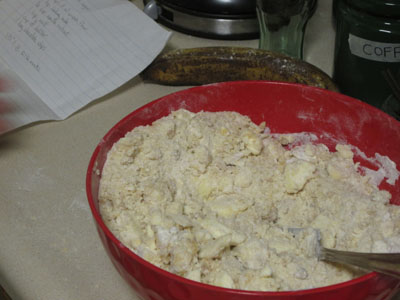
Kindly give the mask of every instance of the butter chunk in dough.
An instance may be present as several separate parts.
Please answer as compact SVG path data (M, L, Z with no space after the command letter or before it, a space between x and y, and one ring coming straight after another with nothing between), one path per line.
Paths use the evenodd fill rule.
M309 162L300 160L287 164L286 166L284 175L285 179L285 185L287 193L296 193L303 189L304 185L313 177L316 169L315 165Z

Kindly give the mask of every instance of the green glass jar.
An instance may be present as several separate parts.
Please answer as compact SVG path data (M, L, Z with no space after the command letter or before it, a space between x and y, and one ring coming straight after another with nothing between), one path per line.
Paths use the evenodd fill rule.
M336 34L334 68L333 77L342 92L350 96L357 98L386 111L388 98L397 100L391 96L392 91L384 76L384 72L388 71L395 76L400 76L400 0L334 0L336 20Z

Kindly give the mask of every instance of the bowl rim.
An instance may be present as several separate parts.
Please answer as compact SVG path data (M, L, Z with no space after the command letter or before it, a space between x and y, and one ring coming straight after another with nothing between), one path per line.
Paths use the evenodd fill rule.
M230 82L223 82L191 87L170 93L160 97L145 104L130 112L111 127L96 146L88 165L86 175L86 192L92 216L97 224L108 238L125 254L147 268L172 280L185 284L212 291L229 293L237 295L264 296L304 296L327 292L338 289L344 288L378 278L380 274L373 271L347 281L325 286L308 289L288 291L266 291L248 290L232 289L208 284L188 279L165 270L147 261L136 254L129 248L124 245L111 231L104 222L99 211L96 207L92 191L92 177L96 168L96 161L102 146L110 135L130 118L141 111L144 110L167 97L194 89L203 88L209 86L223 85L242 84L247 81L234 81ZM363 105L370 105L358 99L350 97L340 93L316 87L295 83L272 81L252 80L253 83L269 84L283 86L300 86L312 90L316 90L339 95L341 98L350 99ZM390 118L394 118L375 107L371 106L378 114L383 114Z

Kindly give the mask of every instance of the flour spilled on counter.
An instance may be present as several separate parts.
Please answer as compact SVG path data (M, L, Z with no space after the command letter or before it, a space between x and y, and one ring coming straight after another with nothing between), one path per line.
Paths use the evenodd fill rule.
M83 188L80 193L73 199L71 203L68 207L68 210L77 210L81 211L90 212L90 209L86 200L85 190Z
M36 167L38 168L34 168L33 172L26 172L26 177L22 180L21 181L17 188L18 190L28 192L37 191L35 190L41 189L45 186L48 186L54 184L54 179L49 176L45 174L45 168L41 167Z

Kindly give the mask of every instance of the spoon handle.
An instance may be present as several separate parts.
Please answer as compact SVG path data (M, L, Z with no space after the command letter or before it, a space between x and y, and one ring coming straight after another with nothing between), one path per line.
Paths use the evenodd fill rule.
M342 251L331 249L321 247L319 257L320 260L348 264L360 267L361 268L378 272L386 274L400 279L400 253L363 253Z

